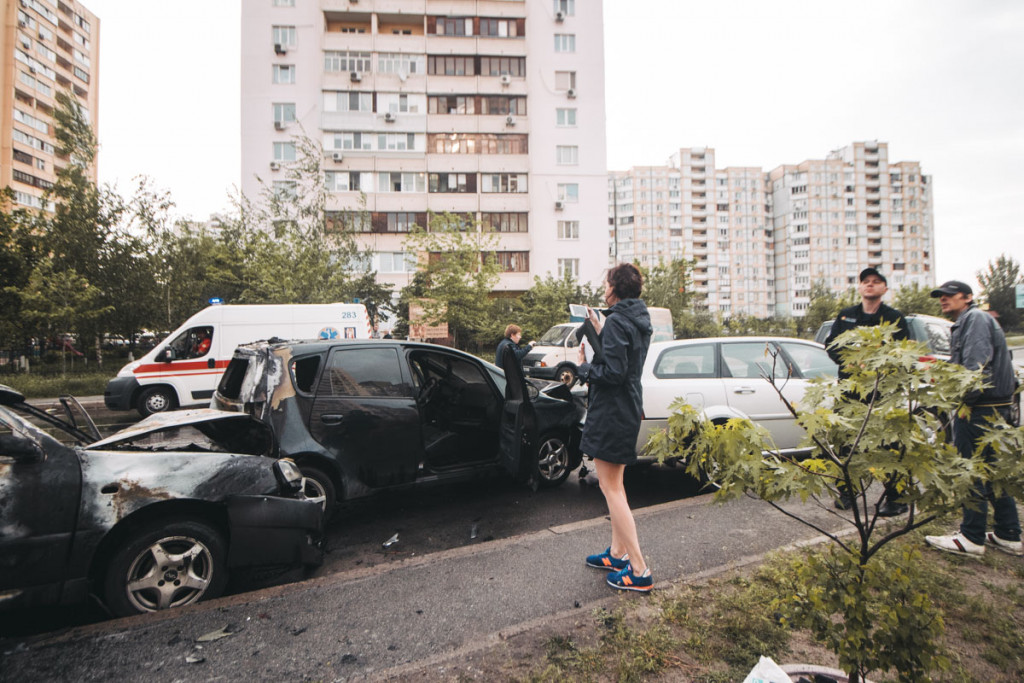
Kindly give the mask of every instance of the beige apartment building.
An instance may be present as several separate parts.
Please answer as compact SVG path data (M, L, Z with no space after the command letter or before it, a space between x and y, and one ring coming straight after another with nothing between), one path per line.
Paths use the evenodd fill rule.
M603 195L607 176L605 145L603 22L601 3L571 0L266 0L242 5L242 191L255 198L267 187L288 192L287 171L296 160L296 142L303 135L322 147L329 219L345 220L361 232L360 239L374 253L372 266L381 281L404 287L415 272L417 255L406 252L405 241L411 225L426 226L432 213L470 214L483 230L498 237L497 256L503 270L498 290L515 293L531 288L534 276L568 273L584 281L600 282L608 258Z
M0 35L0 86L3 94L0 100L0 187L11 187L16 206L43 209L43 195L56 179L57 170L67 161L57 155L53 115L56 104L56 95L63 90L75 93L95 131L98 119L99 19L78 2L58 0L0 0L0 15L3 19ZM92 180L96 180L96 164L91 168Z
M801 317L809 306L811 286L819 281L837 293L856 285L857 274L870 264L885 273L893 290L914 283L926 288L934 285L933 215L930 177L922 174L919 162L889 162L887 142L858 142L829 153L825 159L780 166L765 174L760 167L715 168L713 148L680 149L663 167L639 167L609 174L609 214L611 254L619 260L634 260L649 266L676 258L693 259L693 285L710 311L725 317L741 313L758 317L783 316Z

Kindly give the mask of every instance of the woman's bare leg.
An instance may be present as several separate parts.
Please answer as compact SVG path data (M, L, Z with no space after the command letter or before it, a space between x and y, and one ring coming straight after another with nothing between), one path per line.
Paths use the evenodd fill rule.
M635 520L629 507L623 482L625 465L606 462L596 458L595 463L601 490L606 500L611 520L612 530L611 553L618 558L624 553L628 553L634 575L640 575L646 570L647 566L640 550Z

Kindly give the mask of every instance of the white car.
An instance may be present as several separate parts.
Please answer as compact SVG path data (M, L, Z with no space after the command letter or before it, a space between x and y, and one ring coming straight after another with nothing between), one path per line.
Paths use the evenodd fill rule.
M711 421L723 421L733 418L747 418L763 426L771 433L777 449L794 452L805 434L765 376L774 373L785 397L792 402L799 402L810 380L820 377L836 378L838 369L821 344L800 339L775 337L726 337L657 342L650 345L642 376L644 417L637 444L639 454L651 435L666 428L671 404L678 398L683 398ZM768 353L769 349L779 352L775 357Z

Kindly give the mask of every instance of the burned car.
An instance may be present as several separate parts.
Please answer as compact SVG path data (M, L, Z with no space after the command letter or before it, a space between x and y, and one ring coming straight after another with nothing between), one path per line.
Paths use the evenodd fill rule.
M322 511L319 502L305 499L301 474L293 461L269 459L276 449L270 429L250 416L203 409L156 415L102 440L95 426L74 399L61 398L66 414L62 419L28 404L20 393L0 384L0 610L51 604L72 604L95 593L113 615L122 616L176 607L219 595L231 569L267 565L315 565L322 559L321 543ZM46 430L59 429L60 440Z
M381 490L479 476L483 471L504 469L519 480L542 487L559 485L580 462L579 423L584 411L562 384L543 391L526 381L513 357L503 370L466 353L432 344L390 340L337 340L333 341L261 342L238 347L214 395L213 408L246 412L272 426L283 454L295 459L324 502L328 515L336 502L360 497Z

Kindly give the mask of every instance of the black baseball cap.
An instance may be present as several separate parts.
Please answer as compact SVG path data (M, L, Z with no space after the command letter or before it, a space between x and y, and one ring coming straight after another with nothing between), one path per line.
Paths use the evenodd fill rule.
M876 268L872 267L868 267L861 271L859 277L859 281L862 282L868 277L873 275L881 279L883 283L887 285L887 279Z
M964 282L952 280L944 283L939 287L931 291L930 296L933 298L937 298L942 295L954 295L958 293L969 295L973 294L972 288Z

